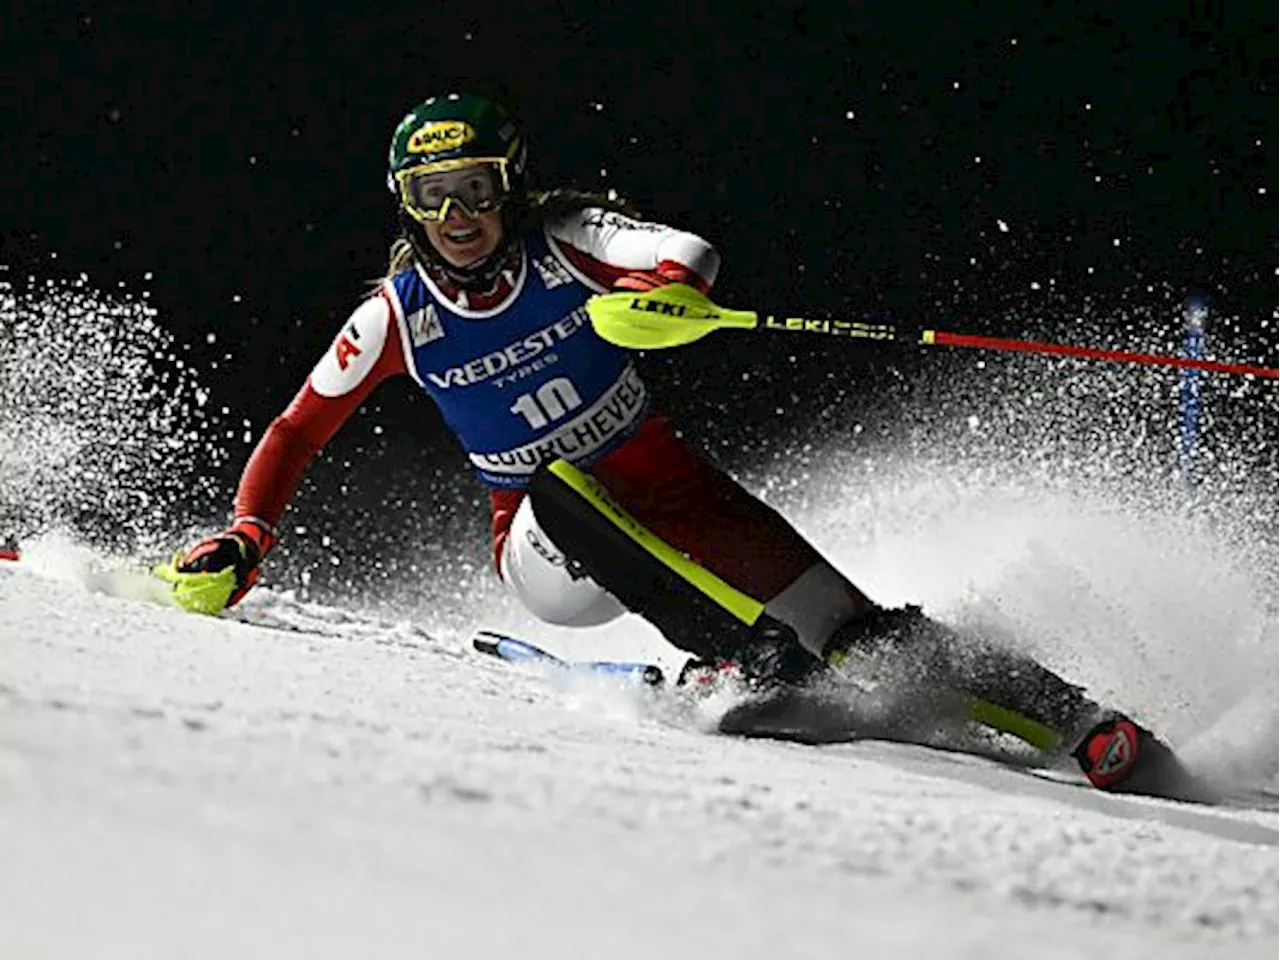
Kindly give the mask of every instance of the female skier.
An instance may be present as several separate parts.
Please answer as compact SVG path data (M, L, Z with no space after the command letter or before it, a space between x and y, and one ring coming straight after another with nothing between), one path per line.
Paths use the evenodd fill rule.
M1143 789L1134 775L1139 752L1168 753L1149 733L1122 715L1103 711L1062 680L1030 661L988 649L979 657L959 657L956 636L911 608L890 611L873 604L787 522L684 442L653 406L628 353L595 335L584 306L591 295L620 289L641 293L675 282L707 292L716 279L720 256L703 238L637 218L620 204L572 191L532 192L526 182L526 141L510 114L478 95L454 94L427 99L412 110L393 132L387 184L397 201L402 235L393 245L386 280L351 315L290 404L267 428L243 471L229 528L194 545L166 570L180 603L210 584L207 575L229 571L210 609L236 604L258 580L260 564L277 540L276 528L309 461L385 379L410 375L436 403L490 494L496 572L530 612L551 624L600 625L630 608L651 619L672 643L694 655L691 675L730 666L753 681L797 682L849 652L915 666L922 676L1021 715L1076 757L1092 783L1102 788ZM688 601L630 571L613 571L599 550L594 567L543 529L527 491L543 464L563 461L590 475L645 530L763 606L762 629L713 631Z

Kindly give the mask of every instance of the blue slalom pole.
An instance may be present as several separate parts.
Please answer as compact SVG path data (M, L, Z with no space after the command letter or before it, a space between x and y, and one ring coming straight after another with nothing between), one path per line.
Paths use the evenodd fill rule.
M1180 395L1181 425L1179 451L1179 476L1184 489L1189 492L1193 491L1197 481L1197 459L1199 443L1201 404L1200 370L1184 369L1182 373ZM1203 359L1205 354L1205 325L1208 313L1207 299L1200 295L1192 295L1186 299L1183 312L1184 328L1183 355L1188 358Z

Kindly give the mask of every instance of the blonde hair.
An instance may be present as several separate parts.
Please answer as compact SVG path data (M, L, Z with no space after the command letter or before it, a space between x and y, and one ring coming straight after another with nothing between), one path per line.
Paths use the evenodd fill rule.
M406 237L400 236L392 243L388 255L388 265L383 278L376 282L392 278L399 273L413 265L416 256L411 243Z

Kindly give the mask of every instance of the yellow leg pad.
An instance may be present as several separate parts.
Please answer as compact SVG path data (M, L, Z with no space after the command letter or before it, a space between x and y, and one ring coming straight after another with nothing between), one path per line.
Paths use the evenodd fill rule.
M763 612L764 604L737 589L677 550L647 529L612 498L599 482L567 462L559 460L549 465L549 471L571 488L630 539L653 557L720 607L748 626L755 624Z

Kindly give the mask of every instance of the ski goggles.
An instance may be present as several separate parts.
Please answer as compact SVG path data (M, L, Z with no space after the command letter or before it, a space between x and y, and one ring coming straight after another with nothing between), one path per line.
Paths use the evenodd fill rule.
M396 176L399 197L403 206L410 215L421 222L443 221L454 203L470 217L498 209L506 199L510 191L506 159L487 159L464 158L458 160L443 161L399 172Z

